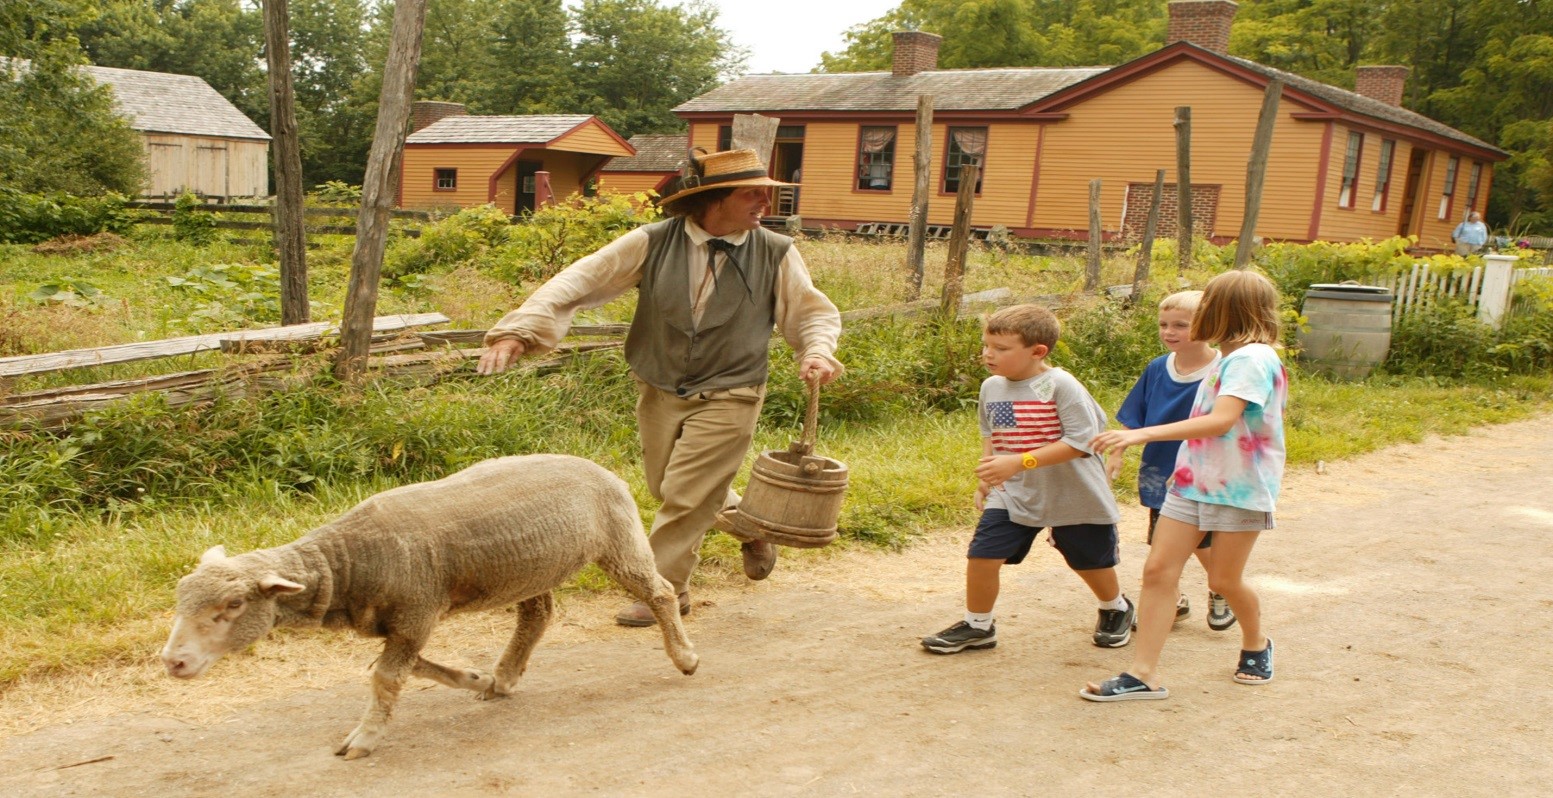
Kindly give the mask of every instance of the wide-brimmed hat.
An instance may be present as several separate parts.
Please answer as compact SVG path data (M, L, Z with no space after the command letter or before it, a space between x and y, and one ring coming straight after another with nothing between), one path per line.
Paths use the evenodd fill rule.
M664 206L695 194L714 189L753 186L779 187L796 185L775 180L769 177L768 171L754 150L744 149L707 153L700 147L690 151L688 162L680 177L671 182L658 204Z

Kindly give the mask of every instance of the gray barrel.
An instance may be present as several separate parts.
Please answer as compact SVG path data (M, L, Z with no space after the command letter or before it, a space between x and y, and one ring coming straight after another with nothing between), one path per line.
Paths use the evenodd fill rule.
M1386 357L1391 340L1393 294L1388 288L1350 283L1337 284L1314 284L1306 291L1302 314L1306 317L1308 329L1298 333L1302 359L1314 370L1342 380L1364 380Z

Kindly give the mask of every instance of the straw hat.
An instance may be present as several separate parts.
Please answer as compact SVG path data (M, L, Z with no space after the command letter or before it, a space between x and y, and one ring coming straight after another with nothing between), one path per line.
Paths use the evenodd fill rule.
M752 186L790 186L795 184L778 181L769 177L768 171L753 149L744 149L707 153L699 147L691 151L689 162L681 174L666 190L665 196L657 203L664 206L692 195L712 189Z

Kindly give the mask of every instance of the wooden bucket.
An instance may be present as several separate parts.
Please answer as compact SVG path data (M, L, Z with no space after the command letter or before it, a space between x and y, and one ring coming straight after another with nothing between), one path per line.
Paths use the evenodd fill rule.
M792 443L787 451L769 450L761 454L753 466L749 481L735 517L735 525L740 535L776 544L800 548L818 548L833 542L837 536L837 524L848 477L848 467L839 461L814 454L819 388L811 384L807 414L801 439Z

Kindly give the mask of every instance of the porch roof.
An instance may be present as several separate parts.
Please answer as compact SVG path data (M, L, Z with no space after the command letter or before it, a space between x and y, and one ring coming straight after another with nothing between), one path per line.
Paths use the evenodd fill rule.
M1109 67L1077 68L1013 68L934 70L901 77L885 72L784 75L751 75L732 81L673 108L676 113L777 111L887 111L914 112L920 94L932 94L936 111L1016 110L1063 88L1108 71Z

